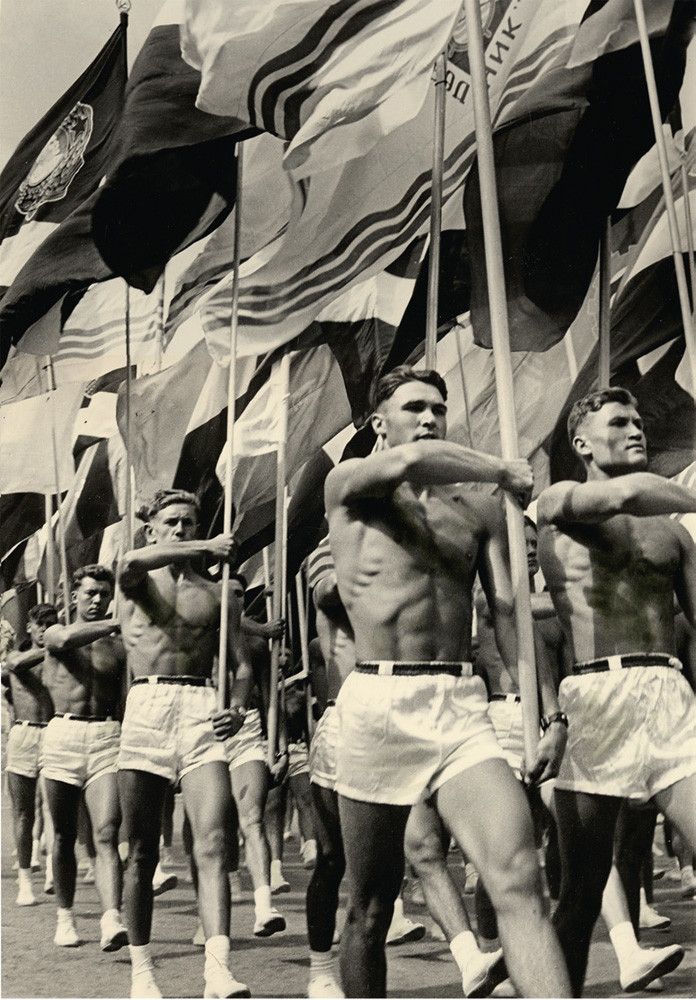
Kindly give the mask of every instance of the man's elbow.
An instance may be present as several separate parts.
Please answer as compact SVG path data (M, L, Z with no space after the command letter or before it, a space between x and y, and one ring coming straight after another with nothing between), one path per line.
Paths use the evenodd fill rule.
M63 652L71 648L70 638L65 633L64 629L59 627L54 631L50 628L44 635L44 648L50 652L57 653Z
M139 563L136 552L128 552L119 559L116 570L116 580L119 585L123 587L131 586L139 581L143 575L143 571Z

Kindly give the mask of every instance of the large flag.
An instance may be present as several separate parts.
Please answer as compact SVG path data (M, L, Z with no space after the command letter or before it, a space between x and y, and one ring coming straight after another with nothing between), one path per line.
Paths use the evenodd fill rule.
M184 62L180 53L179 28L184 0L166 0L132 68L127 87L124 113L115 140L114 156L94 205L94 239L105 262L114 273L126 277L130 284L150 292L172 254L210 232L227 216L234 203L236 184L235 142L256 132L237 117L222 118L206 114L194 106L201 75Z
M569 69L565 60L546 74L517 104L515 118L496 130L494 142L511 341L514 350L545 350L563 338L586 296L596 264L600 235L611 212L616 208L632 168L654 143L643 65L639 45L635 43ZM669 27L651 38L663 116L675 105L683 78L688 25L693 11L690 4L676 4ZM467 184L465 204L472 268L472 321L478 344L491 345L478 174L473 169ZM590 28L594 19L607 15L602 11L589 17L578 34Z
M386 270L420 236L427 236L430 216L434 91L431 86L420 114L380 139L365 156L312 177L307 185L296 180L294 214L276 252L260 266L254 258L242 265L240 284L240 353L259 355L290 341L315 321L323 309L354 285ZM487 7L486 30L491 105L499 118L511 115L520 96L566 51L585 8L583 0L558 3L554 0L518 0L513 4L504 1ZM446 84L447 124L445 138L443 228L463 230L462 186L474 154L473 114L466 49L465 23L457 24L450 49ZM202 325L218 326L217 303L229 305L232 285L228 279L200 301Z
M60 388L20 402L6 404L0 407L0 452L3 456L0 471L0 494L25 492L56 493L56 478L62 492L72 484L74 471L72 453L73 429L84 393L84 386L78 384Z
M98 185L106 169L108 150L115 124L120 114L127 73L125 52L127 19L123 17L118 27L94 60L70 88L52 107L22 141L0 175L0 299L31 255L42 243Z
M246 119L252 124L288 141L283 163L298 176L311 176L365 154L380 138L419 113L429 88L433 63L450 39L462 3L458 0L269 0L260 6L256 0L186 0L187 17L182 29L183 56L203 75L196 105L204 111Z

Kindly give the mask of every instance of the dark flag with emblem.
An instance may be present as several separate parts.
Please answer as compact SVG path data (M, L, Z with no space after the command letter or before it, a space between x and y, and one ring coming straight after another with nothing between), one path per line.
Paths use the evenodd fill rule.
M117 28L92 63L24 138L0 175L0 297L4 293L32 254L70 213L95 190L105 172L110 141L121 111L127 74L126 57L126 39L127 17L123 15Z

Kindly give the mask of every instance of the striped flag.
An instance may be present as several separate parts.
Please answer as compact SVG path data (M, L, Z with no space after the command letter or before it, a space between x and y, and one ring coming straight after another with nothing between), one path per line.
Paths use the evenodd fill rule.
M240 354L260 355L288 341L307 328L332 301L359 282L385 271L417 237L427 235L430 215L434 88L429 89L423 109L414 118L379 140L363 158L351 160L334 171L323 171L306 184L295 177L295 213L276 252L260 266L253 258L242 265L240 276ZM519 98L565 51L586 6L581 0L558 3L554 0L505 0L489 7L487 58L491 104L499 119L512 114ZM462 187L474 153L473 113L464 33L456 47L451 47L447 84L447 122L444 167L443 228L463 230ZM203 326L213 331L220 326L218 304L228 316L232 284L225 280L199 302Z
M433 63L451 37L462 0L268 0L260 6L256 0L186 0L187 17L182 27L182 51L185 59L203 75L196 105L203 111L246 119L253 125L288 141L283 163L298 176L312 176L365 154L379 139L415 116L421 109L428 90Z

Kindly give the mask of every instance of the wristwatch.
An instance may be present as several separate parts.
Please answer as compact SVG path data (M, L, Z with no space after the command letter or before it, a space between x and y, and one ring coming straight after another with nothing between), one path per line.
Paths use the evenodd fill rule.
M540 721L542 732L546 732L553 723L558 722L568 728L569 724L568 716L563 711L558 711L542 717Z

